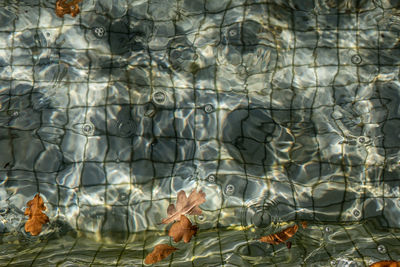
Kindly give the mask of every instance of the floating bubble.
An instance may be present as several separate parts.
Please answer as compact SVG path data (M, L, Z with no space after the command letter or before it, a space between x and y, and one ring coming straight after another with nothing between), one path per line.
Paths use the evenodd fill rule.
M360 55L359 54L355 54L357 55L353 55L351 58L351 61L352 63L357 65L361 63L362 61L362 59Z
M8 208L1 208L0 211L0 215L4 215L8 212Z
M92 30L92 31L95 36L95 37L100 39L104 36L105 32L105 28L101 26L95 26L97 27L93 27Z
M360 136L357 138L357 142L360 144L365 145L370 143L371 139L367 136Z
M237 30L235 29L230 29L228 32L229 36L233 37L237 35Z
M366 142L366 138L363 136L359 136L361 137L358 137L357 141L360 143L365 143Z
M331 228L328 226L326 226L325 229L324 229L326 233L330 233L331 232Z
M210 104L208 104L204 106L204 111L207 113L212 113L214 110L214 106Z
M216 180L216 176L214 174L210 174L207 178L207 179L210 183L214 183Z
M387 250L385 246L381 244L382 245L378 245L377 249L379 253L384 254L388 251Z
M231 184L228 184L225 189L225 194L227 195L231 195L233 194L235 190L235 186Z
M94 134L94 130L95 128L93 124L91 123L86 123L82 125L82 132L86 135L92 135Z
M165 92L161 91L156 91L158 92L153 93L152 99L155 104L159 104L159 105L163 104L166 100L167 97L166 96Z
M357 209L354 209L353 211L353 215L357 218L359 218L361 216L361 212Z
M187 39L186 37L177 37L169 42L168 47L168 58L172 68L179 71L180 70L191 72L195 58L196 53L191 43Z
M199 221L204 221L205 219L205 217L202 213L201 215L197 215L199 216L197 217Z

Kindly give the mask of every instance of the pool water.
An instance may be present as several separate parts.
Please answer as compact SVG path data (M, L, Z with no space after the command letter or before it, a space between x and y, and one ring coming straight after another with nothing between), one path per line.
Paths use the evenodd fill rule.
M367 266L382 260L400 261L400 108L399 68L400 64L400 3L393 0L271 0L267 1L249 0L82 0L77 16L56 14L56 1L28 0L0 1L0 266L143 266L145 258L157 244L169 244L179 249L154 265L161 266ZM206 193L201 215L188 215L189 220L198 226L198 232L189 243L176 243L167 235L171 224L161 224L169 205L176 203L178 191L184 190L188 194L196 189ZM27 204L38 192L43 199L50 221L36 237L25 231ZM290 243L271 244L260 242L261 237L276 233L301 222L308 223L289 239Z

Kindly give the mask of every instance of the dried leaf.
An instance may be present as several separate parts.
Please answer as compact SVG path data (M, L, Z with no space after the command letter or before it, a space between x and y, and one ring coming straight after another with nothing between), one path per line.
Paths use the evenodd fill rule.
M62 18L65 14L69 14L73 17L74 17L80 12L78 3L82 1L83 0L72 0L71 2L67 3L66 4L67 0L58 0L56 3L56 7L55 11L57 16Z
M259 241L264 242L272 244L279 244L283 242L284 242L290 238L297 232L299 226L295 225L294 226L287 228L281 232L274 234L273 234L266 236L261 237Z
M400 267L400 262L392 261L379 261L381 262L377 262L369 266L372 267Z
M192 226L192 224L189 219L185 216L181 214L180 221L175 222L171 227L168 235L172 237L174 241L174 242L178 242L183 239L184 242L186 243L190 242L192 236L196 234L197 230L197 226L196 225Z
M203 211L197 206L205 202L205 197L206 195L201 189L198 193L195 189L190 193L189 197L186 197L186 193L182 190L182 191L178 192L176 206L174 204L170 204L167 210L168 218L162 220L162 224L167 224L175 220L179 221L181 215L189 214L192 215L200 215Z
M43 211L47 209L44 205L44 201L43 201L38 192L33 199L27 202L27 207L24 214L30 218L28 220L25 224L25 231L31 233L31 235L35 236L39 234L42 230L42 225L50 221L47 215L42 212Z
M144 264L153 264L167 257L172 253L177 250L177 248L170 246L166 244L160 244L155 246L153 251L149 254L146 257L144 262L146 263Z
M307 228L308 224L307 221L302 221L301 224L303 229Z

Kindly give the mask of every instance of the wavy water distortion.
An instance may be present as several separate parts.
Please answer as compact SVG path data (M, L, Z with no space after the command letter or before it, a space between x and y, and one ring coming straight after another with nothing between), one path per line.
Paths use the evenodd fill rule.
M339 266L395 266L400 259L400 152L400 88L399 77L400 55L400 2L389 0L214 0L84 0L80 1L0 0L0 266L139 266L153 264L160 266Z

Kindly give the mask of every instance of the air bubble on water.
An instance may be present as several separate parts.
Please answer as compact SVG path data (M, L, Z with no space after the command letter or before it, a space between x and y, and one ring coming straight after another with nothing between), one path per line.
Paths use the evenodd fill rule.
M158 91L153 93L152 99L155 104L159 104L159 105L163 104L166 100L167 97L166 96L165 92L161 91Z
M361 63L362 61L362 59L360 55L356 54L351 57L351 61L352 63L357 65Z
M324 229L326 233L330 233L331 232L331 228L328 226L326 226L325 229Z
M235 186L231 184L228 184L225 189L225 194L227 195L231 195L233 194L235 190Z
M214 183L216 180L216 176L214 174L210 174L207 178L207 179L210 183Z
M93 135L94 131L94 125L91 123L86 123L82 125L82 132L86 135Z
M8 212L8 208L1 208L0 211L0 215L4 215Z
M384 254L387 252L386 247L385 246L381 244L382 245L378 245L377 249L379 253Z
M93 35L94 33L95 37L99 38L99 39L103 37L106 31L104 27L100 26L96 26L98 27L93 27L92 29Z
M210 104L208 104L204 106L204 111L207 113L212 113L214 110L214 106Z
M232 29L228 31L229 36L233 37L237 35L237 30L236 29Z
M370 138L366 136L360 136L357 138L357 142L361 144L364 144L369 142L370 140Z
M353 215L357 218L359 218L361 216L361 212L357 209L354 209L353 211Z

